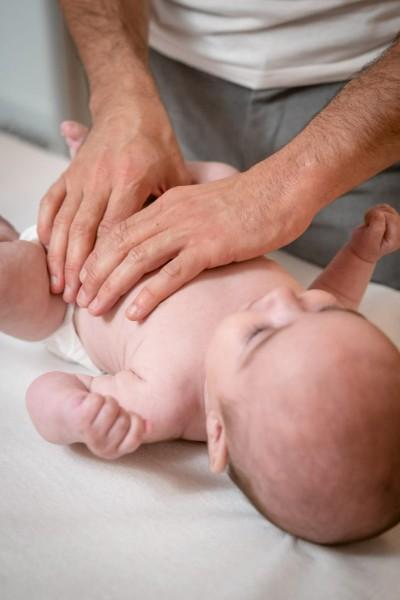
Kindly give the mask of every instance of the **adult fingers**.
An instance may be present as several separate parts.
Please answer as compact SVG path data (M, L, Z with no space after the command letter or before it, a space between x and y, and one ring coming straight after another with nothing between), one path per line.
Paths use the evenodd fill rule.
M62 293L65 284L64 275L64 267L68 241L69 229L80 204L81 199L79 194L74 195L70 194L66 198L62 204L54 220L51 236L48 247L47 261L50 274L51 290L54 293Z
M165 265L141 290L131 305L127 309L126 316L132 320L140 320L144 318L161 302L194 278L206 268L207 264L207 257L202 254L200 247L194 246L181 251L173 260L172 260Z
M66 189L65 180L62 175L49 189L45 195L41 200L39 209L37 229L39 238L42 244L47 247L50 242L51 234L54 220L66 195Z
M181 244L178 239L171 240L168 234L164 232L132 248L127 254L124 260L112 271L98 291L93 301L86 296L85 297L83 289L78 296L78 303L82 306L89 304L89 310L93 315L98 315L102 314L108 310L147 273L156 269L168 261L179 252Z
M64 271L64 280L65 286L63 298L67 302L75 302L77 291L80 286L79 275L80 270L85 260L92 250L95 244L97 227L104 213L108 198L109 190L107 189L98 192L92 199L87 193L80 205L69 230Z
M80 285L79 273L84 263L93 249L97 235L110 231L113 227L131 215L146 199L146 188L144 184L133 184L127 185L118 185L112 190L108 187L86 192L81 204L71 225L69 232L65 266L64 279L65 288L64 297L65 302L74 302Z
M120 184L116 184L112 191L103 216L98 229L98 236L100 237L109 233L113 227L124 221L141 209L151 192L149 185L143 180L135 178L133 181L124 181Z
M144 258L142 248L138 249L139 245L148 239L158 235L160 228L158 220L153 218L153 206L150 206L113 227L109 234L98 239L94 249L84 264L80 276L82 286L77 299L79 305L83 307L87 306L95 296L106 279L112 272L125 258L131 249L131 258L141 263Z

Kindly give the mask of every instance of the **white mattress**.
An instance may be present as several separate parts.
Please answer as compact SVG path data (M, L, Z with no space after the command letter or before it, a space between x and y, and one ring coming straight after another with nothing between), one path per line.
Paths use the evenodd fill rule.
M40 438L31 424L24 406L25 391L32 378L49 369L75 370L71 366L48 354L40 344L20 342L0 334L0 596L2 600L76 600L144 599L315 600L398 600L400 596L400 526L374 540L336 549L325 548L300 541L274 527L258 514L225 475L217 477L208 473L206 450L203 444L177 442L146 446L131 456L109 463L93 457L84 447L68 448L50 445ZM21 229L34 221L39 198L65 165L65 160L5 135L0 135L0 212ZM362 308L365 314L378 324L400 345L400 293L371 284ZM278 252L287 266L306 284L319 269Z

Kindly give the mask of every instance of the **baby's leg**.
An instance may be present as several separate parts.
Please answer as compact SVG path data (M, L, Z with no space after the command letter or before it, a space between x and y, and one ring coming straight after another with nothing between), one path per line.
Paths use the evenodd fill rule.
M58 444L71 444L79 442L85 443L94 454L102 458L114 459L133 452L146 440L146 423L139 415L125 410L113 397L91 392L90 389L93 378L88 376L57 372L50 372L39 377L29 387L27 393L27 405L29 413L36 428L47 441Z
M19 240L16 232L5 220L1 220L0 227L0 331L12 336L27 340L39 340L48 336L62 323L65 313L66 306L61 297L50 294L45 252L41 244Z

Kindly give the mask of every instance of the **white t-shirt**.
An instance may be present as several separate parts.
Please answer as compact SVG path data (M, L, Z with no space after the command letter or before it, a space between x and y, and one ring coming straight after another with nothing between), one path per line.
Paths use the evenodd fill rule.
M345 80L380 54L400 30L400 0L273 0L152 0L152 17L150 27L150 45L163 54L189 65L232 82L254 89L298 86Z

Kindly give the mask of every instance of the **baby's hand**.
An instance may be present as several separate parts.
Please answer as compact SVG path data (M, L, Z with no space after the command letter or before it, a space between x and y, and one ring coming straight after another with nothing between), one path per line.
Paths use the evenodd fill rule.
M114 398L94 393L89 393L76 409L77 426L80 437L92 453L99 457L112 460L133 452L137 449L142 442L146 426L145 421L138 415L128 412L119 405Z
M370 209L365 215L364 220L364 224L356 228L353 232L351 239L350 244L354 252L362 259L369 262L376 262L383 256L396 251L400 249L400 214L392 207L386 204L381 204Z

